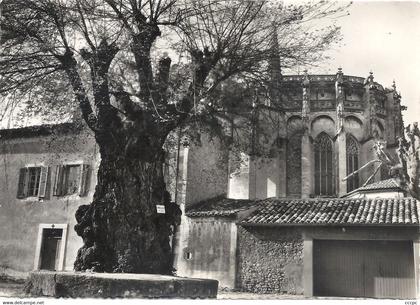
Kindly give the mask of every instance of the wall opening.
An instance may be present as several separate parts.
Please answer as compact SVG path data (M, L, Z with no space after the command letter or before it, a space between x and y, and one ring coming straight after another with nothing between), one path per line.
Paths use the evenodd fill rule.
M43 270L55 270L53 271L59 270L59 266L60 250L62 245L63 235L63 229L57 229L49 228L47 229L43 229L42 247L41 252L41 256L40 261L41 259L40 269Z
M64 264L65 252L67 236L67 224L40 224L38 234L36 247L35 251L34 270L52 270L59 271L64 270Z
M359 146L357 141L353 136L349 135L348 134L346 141L346 152L347 172L347 176L359 169ZM347 192L349 192L359 187L359 177L358 173L354 174L354 175L347 179Z
M330 138L326 133L322 132L317 137L315 140L314 147L315 175L314 179L315 183L315 195L326 196L331 196L335 194L334 184L333 169L333 149L332 142Z

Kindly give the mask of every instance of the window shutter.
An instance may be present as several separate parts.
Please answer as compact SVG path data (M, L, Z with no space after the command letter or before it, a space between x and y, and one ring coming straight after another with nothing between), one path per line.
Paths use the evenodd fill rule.
M59 165L55 167L55 179L53 191L53 195L56 196L61 196L62 194L62 186L63 170L63 166Z
M19 172L18 189L17 194L17 198L25 198L26 196L26 185L27 173L27 169L25 168L21 168Z
M40 179L38 191L38 197L41 198L45 198L47 190L47 181L49 169L48 167L41 167Z
M79 188L79 196L86 196L89 190L90 166L87 164L82 164L81 167L80 179Z

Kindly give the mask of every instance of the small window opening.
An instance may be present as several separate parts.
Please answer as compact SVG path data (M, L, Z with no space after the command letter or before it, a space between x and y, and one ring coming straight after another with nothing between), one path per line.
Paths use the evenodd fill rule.
M26 196L29 197L36 196L38 195L41 169L40 167L39 167L30 167L32 168L28 168L28 188Z
M193 252L187 252L189 251L185 252L185 259L187 260L191 260L193 256L192 253Z

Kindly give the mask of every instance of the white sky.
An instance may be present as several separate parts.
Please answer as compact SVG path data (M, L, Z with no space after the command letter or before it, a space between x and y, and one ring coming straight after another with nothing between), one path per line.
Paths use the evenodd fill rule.
M336 24L341 26L343 38L341 46L330 52L331 58L319 71L328 74L336 72L338 67L342 66L344 74L365 77L372 71L376 81L387 87L391 87L392 81L396 81L397 89L402 94L402 104L407 106L408 110L403 113L405 124L420 120L420 1L405 2L377 1L355 1L349 9L350 15L338 20Z
M373 71L375 80L387 87L392 86L392 80L396 81L397 88L402 94L402 104L408 106L408 110L403 113L405 125L420 120L420 0L408 2L398 1L354 1L349 9L350 15L339 19L335 22L342 27L343 40L340 46L329 52L331 58L328 62L324 63L317 69L309 69L309 73L319 73L332 74L336 73L338 67L342 66L344 74L364 77L368 75L369 71ZM282 0L287 3L295 3L303 0Z

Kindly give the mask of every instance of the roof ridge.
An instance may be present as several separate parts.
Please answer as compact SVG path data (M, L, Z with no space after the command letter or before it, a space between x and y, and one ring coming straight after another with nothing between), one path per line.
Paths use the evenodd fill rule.
M232 216L237 214L238 212L249 209L258 204L255 200L245 199L241 199L227 198L225 193L220 195L216 196L203 200L191 204L185 208L185 215L191 217L221 216Z
M257 201L262 205L240 222L240 224L247 225L257 225L261 224L268 225L359 225L420 225L420 208L419 201L414 198L405 197L403 198L378 198L374 199L332 198L308 198L296 200L292 199L277 198L273 198Z

